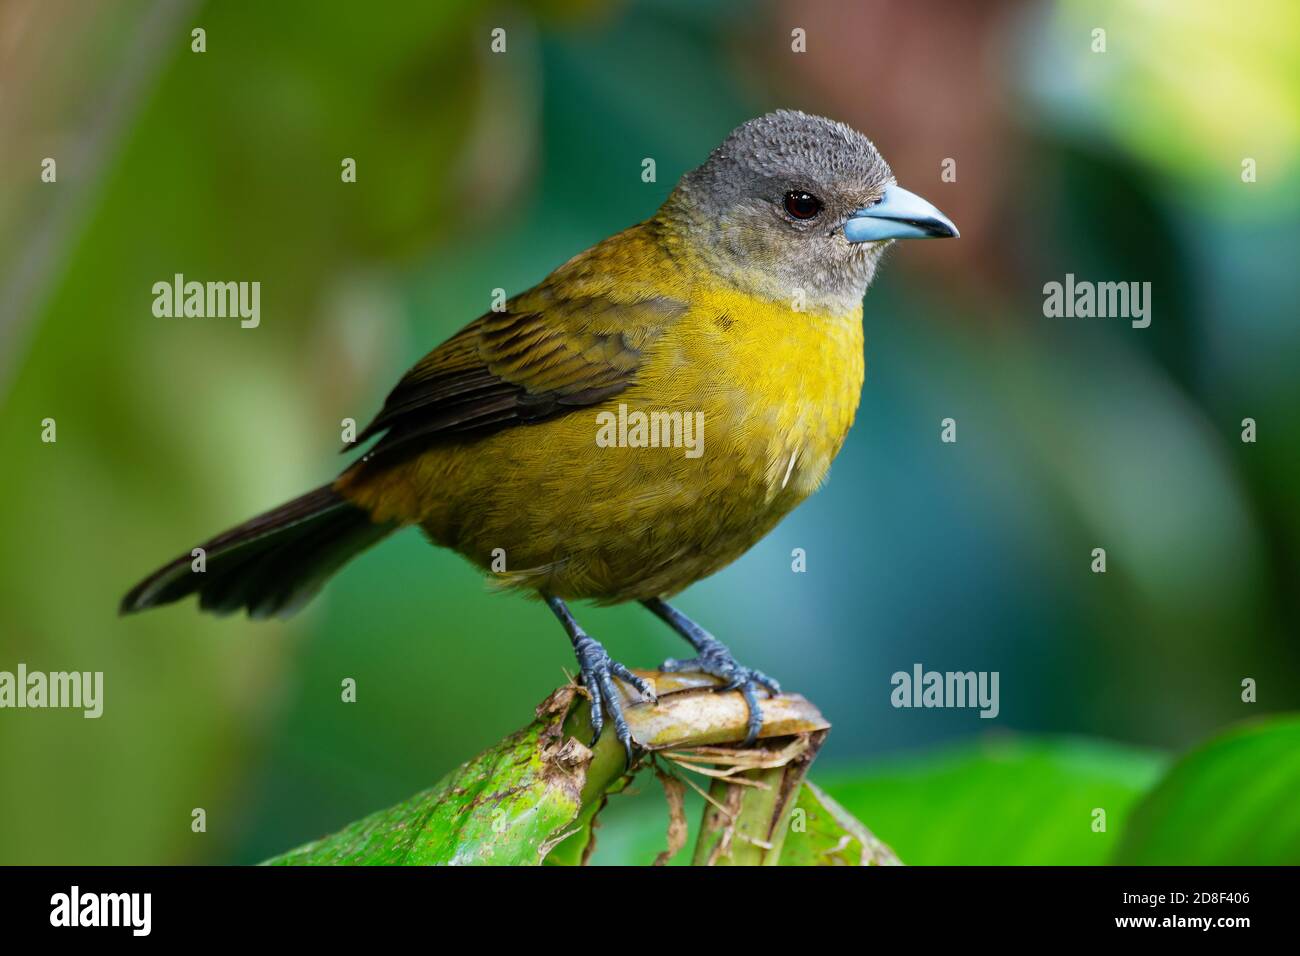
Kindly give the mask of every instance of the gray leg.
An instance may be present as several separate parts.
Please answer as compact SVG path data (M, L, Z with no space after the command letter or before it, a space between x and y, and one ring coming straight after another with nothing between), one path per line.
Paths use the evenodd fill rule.
M750 745L756 740L762 720L755 689L760 686L773 695L781 692L777 682L760 671L740 665L725 646L700 626L661 599L655 598L641 602L651 611L663 620L694 647L698 657L684 661L670 659L661 664L661 670L668 672L683 671L697 671L722 678L726 683L720 690L741 690L749 709L749 716L745 745Z
M618 690L612 678L617 677L636 687L642 695L654 701L655 695L649 683L609 656L603 646L584 631L576 621L565 603L559 598L544 594L545 601L564 627L573 644L579 667L582 681L591 699L591 723L593 730L592 746L599 739L606 714L612 720L617 737L624 747L627 757L628 766L632 766L632 738L623 713Z

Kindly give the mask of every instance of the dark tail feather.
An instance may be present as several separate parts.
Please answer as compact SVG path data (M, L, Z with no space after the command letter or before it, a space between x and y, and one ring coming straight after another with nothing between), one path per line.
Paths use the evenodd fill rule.
M299 610L343 564L396 529L396 523L375 524L366 511L348 502L327 484L201 544L207 568L201 572L193 570L194 556L187 552L144 579L125 596L119 609L122 615L170 603L197 592L201 609L224 615L245 608L251 617L287 616Z

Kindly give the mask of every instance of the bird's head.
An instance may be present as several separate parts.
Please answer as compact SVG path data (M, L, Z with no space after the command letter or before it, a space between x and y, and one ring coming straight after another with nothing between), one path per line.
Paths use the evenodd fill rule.
M683 243L720 277L747 292L780 301L794 301L801 296L808 309L841 316L857 310L882 253L895 239L957 237L954 224L930 203L896 185L892 171L868 138L842 123L794 111L782 110L748 121L733 131L702 165L684 175L658 216L676 240Z

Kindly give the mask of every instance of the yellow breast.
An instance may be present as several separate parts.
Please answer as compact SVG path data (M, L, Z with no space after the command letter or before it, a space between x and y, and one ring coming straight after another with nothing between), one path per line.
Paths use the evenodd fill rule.
M842 318L819 315L725 290L698 297L694 308L674 334L666 337L645 375L645 401L667 396L684 407L693 403L703 413L706 432L704 458L710 461L715 477L772 503L791 498L790 507L817 489L851 426L858 405L864 374L861 308Z

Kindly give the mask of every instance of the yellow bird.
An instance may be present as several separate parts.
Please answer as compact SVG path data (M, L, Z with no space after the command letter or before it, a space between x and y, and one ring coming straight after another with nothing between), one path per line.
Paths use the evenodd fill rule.
M566 601L641 602L694 646L694 660L665 662L664 670L696 670L717 676L746 696L751 741L760 727L757 689L780 690L766 674L738 664L723 644L664 600L738 558L821 484L853 421L864 377L862 299L885 249L896 239L957 236L957 229L935 206L897 186L890 168L867 138L841 122L780 110L741 125L697 168L685 174L656 215L573 257L536 286L474 321L418 362L400 381L358 441L379 440L334 481L203 543L207 569L196 571L189 551L148 577L125 595L123 614L161 605L196 592L202 609L261 617L295 612L350 558L404 525L418 524L433 542L460 552L500 584L540 595L565 627L574 647L597 738L607 717L631 757L631 741L613 681L616 676L652 697L649 685L611 657L573 618Z

